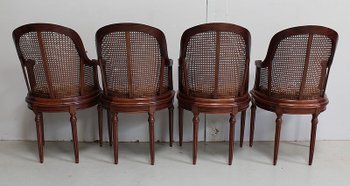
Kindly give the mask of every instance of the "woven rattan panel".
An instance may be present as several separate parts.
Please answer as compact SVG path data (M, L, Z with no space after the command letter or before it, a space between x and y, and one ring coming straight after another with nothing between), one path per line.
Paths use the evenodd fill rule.
M108 94L119 97L144 97L155 96L159 90L160 78L161 59L162 59L158 42L154 37L148 34L140 32L130 32L130 63L131 81L128 78L128 57L126 37L126 32L114 32L105 36L102 40L101 49L102 59L104 63ZM164 80L166 89L168 85L167 79L165 76ZM166 68L165 71L166 76L168 71ZM129 82L131 82L131 89L129 87Z
M94 76L95 72L94 74L94 68L93 66L89 66L85 65L84 68L84 83L85 81L84 87L84 91L86 92L94 90L96 90L95 86L96 87L94 79L95 78Z
M307 71L307 76L305 84L305 88L303 94L303 98L306 99L311 99L319 97L321 92L322 86L320 80L321 82L322 72L324 75L330 56L331 56L332 44L331 40L327 37L323 35L314 35L311 49L310 54L310 62Z
M246 62L246 47L244 39L240 35L230 32L221 32L220 37L220 60L219 67L218 96L232 96L237 97L242 88L242 84Z
M186 53L185 61L187 65L188 74L187 75L189 91L190 95L198 97L210 98L214 96L215 92L216 56L216 45L217 47L216 36L217 32L209 31L207 32L199 33L191 37L188 43ZM233 32L220 32L219 60L218 73L218 89L215 96L218 97L237 97L241 89L246 61L246 46L243 37Z
M169 78L168 75L169 71L167 66L165 64L164 67L164 72L163 87L163 91L167 91L169 87L169 80L168 82Z
M307 53L307 49L309 34L302 35L294 35L284 39L279 43L272 61L272 69L271 96L283 99L299 99L300 90L302 84ZM302 99L314 99L320 97L322 87L320 85L321 77L330 57L332 44L330 39L324 36L318 35L314 35L311 45L309 61L305 82L305 87L302 95ZM260 80L260 88L263 92L267 92L268 87L267 82L267 70L262 68Z
M32 60L36 62L33 67L33 71L27 67L28 74L31 86L31 94L42 97L50 97L48 82L48 77L51 81L53 94L54 98L62 98L66 97L77 96L81 93L79 91L80 83L79 85L80 71L80 57L72 40L68 36L53 32L43 32L41 33L43 52L41 52L39 40L39 33L35 32L29 32L20 37L19 43L21 51L25 60ZM94 82L91 79L91 75L86 75L86 80ZM47 70L44 69L46 62Z

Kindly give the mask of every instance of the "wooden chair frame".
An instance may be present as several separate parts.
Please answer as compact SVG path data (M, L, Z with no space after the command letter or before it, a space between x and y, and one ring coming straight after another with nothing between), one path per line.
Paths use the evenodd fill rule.
M219 23L212 23L195 26L189 29L184 32L181 39L181 45L179 63L179 89L177 96L179 103L179 143L182 147L183 135L183 109L190 110L193 114L193 164L196 164L197 156L198 131L199 123L199 113L205 113L216 114L229 113L230 117L229 121L230 125L229 138L229 151L228 164L231 165L233 158L233 153L235 124L236 120L235 117L238 112L242 112L241 117L241 127L240 146L242 146L244 133L246 110L249 107L250 97L248 93L248 88L250 45L250 34L248 30L242 27L233 24ZM216 54L215 61L216 59L215 74L215 88L213 96L209 98L197 97L191 95L189 88L189 83L187 79L188 71L185 59L186 59L186 53L189 42L192 36L194 36L199 33L204 33L209 31L216 32ZM232 95L217 95L216 93L218 89L218 79L220 59L220 32L227 32L236 34L243 38L245 46L245 65L242 84L241 85L241 90L236 98Z
M250 91L252 98L250 131L249 145L252 146L253 142L255 126L255 118L256 106L269 111L276 113L276 124L275 135L274 154L273 163L275 166L277 162L281 127L283 114L312 114L312 121L309 159L309 165L312 165L315 144L318 119L318 115L322 112L326 110L326 106L328 103L328 99L325 92L329 73L337 43L338 35L334 30L325 27L312 25L310 26L301 26L287 29L280 32L272 37L267 54L264 61L258 60L256 62L256 76L254 89ZM286 38L297 35L302 35L305 34L309 34L305 60L304 70L299 93L298 99L277 98L271 93L272 81L272 74L271 72L274 66L272 62L276 51L280 43ZM318 97L313 99L305 99L305 86L311 48L313 38L316 34L326 36L331 40L332 44L331 53L325 67L322 71L320 82L320 93ZM266 93L259 90L260 79L261 73L261 69L268 69L268 89Z
M91 60L87 57L83 44L78 34L74 30L59 25L43 23L35 23L33 24L29 24L19 27L13 31L13 37L23 72L28 92L26 97L26 101L28 104L28 108L32 110L35 114L35 118L40 162L43 163L44 130L43 119L43 112L69 112L72 130L73 142L74 146L75 162L79 162L78 142L76 121L77 123L76 112L78 110L88 108L96 105L98 102L100 91L97 74L97 61ZM75 46L80 58L80 75L79 79L80 83L80 90L78 96L70 96L69 93L63 98L57 96L53 90L52 85L52 81L53 77L48 69L47 55L45 51L45 43L43 42L42 35L45 32L51 32L65 35L71 39ZM43 64L45 73L45 78L48 88L49 97L41 97L33 93L32 88L32 80L28 73L32 73L34 64L35 65L36 61L29 59L25 59L21 50L20 41L21 36L31 32L37 33L41 56L43 60ZM88 66L93 68L94 89L89 91L84 90L84 67Z
M101 97L99 115L102 115L102 108L106 108L109 114L111 111L111 117L110 115L112 125L107 128L113 132L110 132L110 142L112 141L111 136L113 136L114 152L114 163L118 164L118 113L123 112L131 112L138 113L147 112L149 116L148 120L149 122L149 133L150 147L151 165L153 165L155 160L154 139L154 121L155 123L154 115L156 111L168 108L169 112L169 130L170 146L172 146L173 140L173 102L174 94L172 82L172 60L168 58L165 36L162 31L156 28L146 25L134 23L122 23L118 24L113 24L105 26L99 29L96 34L96 43L98 58L102 76L103 87L104 89ZM167 77L169 85L168 89L159 88L159 90L155 95L146 97L138 97L133 95L132 90L129 91L128 97L124 98L110 95L108 91L106 74L103 61L101 44L104 37L108 34L114 32L121 32L126 34L126 48L128 56L132 56L131 51L130 32L138 32L147 34L155 38L159 44L159 48L162 59L161 67L167 67L168 71ZM128 70L128 82L131 83L132 79L130 64ZM164 72L162 69L159 75L160 75L160 87L162 87ZM100 143L102 139L102 118L99 122L100 136ZM129 65L131 62L131 57L128 57L127 62Z

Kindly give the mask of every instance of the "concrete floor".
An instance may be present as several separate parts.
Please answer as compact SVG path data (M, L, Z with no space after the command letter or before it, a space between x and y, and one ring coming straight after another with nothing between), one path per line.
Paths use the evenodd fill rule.
M112 148L106 144L100 148L97 143L80 143L80 163L75 165L73 158L72 143L66 142L46 142L44 164L39 164L38 159L36 142L10 141L0 141L0 185L24 185L28 186L35 185L82 185L86 186L109 185L125 186L130 185L158 185L163 186L178 185L206 185L210 186L233 185L257 185L300 186L305 185L309 186L316 185L320 186L331 185L350 185L350 141L317 141L313 166L308 166L308 142L282 142L280 146L279 159L277 166L272 165L273 142L256 142L252 149L245 144L243 148L239 148L236 143L233 166L227 166L228 143L200 143L198 149L198 156L197 165L191 165L191 159L192 147L191 143L185 143L182 148L175 143L171 149L167 143L156 143L156 162L154 166L149 165L149 158L148 143L120 143L119 165L113 164Z

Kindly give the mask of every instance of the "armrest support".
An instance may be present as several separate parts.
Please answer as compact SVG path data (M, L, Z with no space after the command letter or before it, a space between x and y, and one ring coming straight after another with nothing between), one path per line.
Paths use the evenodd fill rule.
M171 67L173 66L173 60L171 59L169 59L168 66Z
M259 68L264 68L268 66L267 62L260 60L256 60L255 63L256 67Z
M98 60L94 59L90 60L85 60L84 64L90 66L98 66L99 65Z
M94 65L98 66L99 64L98 60L94 59L91 60L91 61Z
M262 68L263 67L263 63L262 60L257 60L256 59L255 64L257 68Z

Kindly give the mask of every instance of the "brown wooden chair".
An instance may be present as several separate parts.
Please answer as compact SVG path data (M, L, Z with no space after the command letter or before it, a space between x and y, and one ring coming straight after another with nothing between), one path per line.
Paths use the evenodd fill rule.
M183 138L183 108L193 112L193 164L196 164L197 154L198 133L199 119L199 113L209 113L213 114L226 113L230 113L229 152L229 165L232 165L233 153L235 123L236 121L235 116L238 112L242 112L241 119L241 145L243 140L246 109L248 108L250 99L248 92L249 60L250 52L250 34L248 30L242 27L236 25L223 23L213 23L195 26L185 31L182 36L179 63L179 90L177 96L179 103L179 142L181 147Z
M284 30L276 34L271 40L267 55L264 61L256 60L256 67L257 65L255 84L254 88L251 92L252 97L251 116L250 141L250 147L253 143L255 112L257 106L263 109L276 113L277 117L276 121L274 153L273 165L276 165L280 138L280 133L282 121L282 114L312 114L312 122L309 161L309 165L312 164L316 135L316 131L318 120L318 116L321 112L325 111L328 100L325 93L329 72L332 62L336 46L338 35L335 31L325 27L317 26L301 26Z
M91 107L97 104L100 93L100 89L97 76L97 61L93 62L87 57L81 40L78 34L71 29L62 26L51 24L29 24L19 27L13 31L13 36L24 75L28 91L26 99L28 106L35 114L35 118L40 162L43 163L44 128L43 123L43 112L69 112L72 130L73 142L74 146L75 162L79 162L78 146L77 129L76 124L77 120L76 115L77 110Z
M169 109L169 128L170 146L172 146L173 138L173 103L174 93L172 83L172 62L168 57L165 36L161 30L145 25L130 23L115 24L108 25L99 29L96 34L96 41L98 58L101 70L103 85L103 93L101 97L101 105L112 113L112 127L115 165L118 163L118 112L148 112L151 165L154 165L154 115L155 111L167 108ZM102 120L99 127L102 128Z

